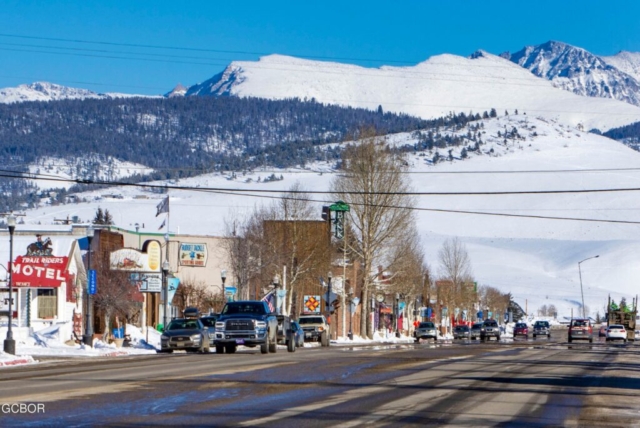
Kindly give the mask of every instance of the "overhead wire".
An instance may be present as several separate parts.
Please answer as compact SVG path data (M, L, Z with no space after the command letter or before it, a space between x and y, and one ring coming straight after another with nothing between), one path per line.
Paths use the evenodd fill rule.
M205 187L181 186L162 184L137 183L91 180L83 180L45 177L40 179L44 180L96 185L153 188L165 190L185 190L210 193L234 195L246 197L255 197L271 199L279 199L300 200L318 203L327 203L327 201L306 198L302 198L286 195L311 194L323 194L332 195L336 192L326 191L306 191L284 190L254 189L232 189ZM640 221L583 218L516 214L462 210L444 209L408 206L400 206L376 204L376 207L395 209L406 209L411 210L444 213L469 214L478 215L534 219L575 221L622 224L640 224ZM392 194L409 195L412 193L368 192L355 192L355 194ZM39 179L33 174L23 174L22 178L33 179ZM368 205L362 203L347 201L350 205ZM623 189L629 191L636 191L640 188ZM595 189L599 192L607 191L607 189ZM453 192L446 192L445 195L453 195ZM6 173L0 173L0 177L5 176ZM545 193L552 192L557 193L557 191L545 191ZM566 193L569 191L561 191L558 193ZM15 173L11 178L17 178ZM531 194L527 191L522 194ZM277 193L280 195L274 195L270 193ZM465 195L464 192L457 195ZM582 193L584 189L577 192ZM495 193L499 195L504 193ZM424 195L432 195L428 193Z

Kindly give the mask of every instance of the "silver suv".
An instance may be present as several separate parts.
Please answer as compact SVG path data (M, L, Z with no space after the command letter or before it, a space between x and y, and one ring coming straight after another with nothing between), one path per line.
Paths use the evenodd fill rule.
M304 332L304 341L320 341L321 346L330 346L330 326L324 315L303 315L298 319L298 323L302 328Z
M415 343L418 343L422 339L426 339L431 338L437 341L437 330L435 324L432 322L421 322L418 327L414 332Z
M481 341L485 341L491 338L491 337L495 337L499 342L500 338L500 329L496 320L485 320L482 326L481 333Z

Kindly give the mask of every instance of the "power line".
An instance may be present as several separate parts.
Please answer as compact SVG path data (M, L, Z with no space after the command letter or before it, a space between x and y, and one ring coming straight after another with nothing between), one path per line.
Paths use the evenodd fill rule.
M50 175L41 175L0 169L0 177L34 179L53 181L72 182L80 184L138 186L165 188L179 190L197 190L238 192L306 194L331 195L336 193L331 191L313 190L260 189L225 188L205 187L194 188L189 186L163 185L154 185L135 183L81 179L65 178L57 177ZM617 192L631 192L640 191L640 187L631 187L629 188L578 189L552 190L528 190L506 191L454 192L380 192L374 191L370 192L360 191L348 193L356 195L387 195L410 196L490 196L513 195L537 195L560 194L602 193Z
M199 187L167 185L161 185L134 183L127 183L87 180L61 179L42 178L45 180L55 181L74 182L80 184L88 184L110 186L117 186L155 188L165 190L183 190L250 197L256 197L270 199L276 199L299 200L318 203L327 203L327 201L318 200L307 198L300 198L285 195L305 194L332 194L335 192L319 191L290 191L259 189L252 189L248 190L242 189L207 188ZM383 205L375 204L376 207L395 209L407 209L416 211L493 216L518 218L573 221L622 224L640 224L640 221L634 221L569 217L530 215L475 211L430 208L406 206ZM351 205L363 206L372 205L362 203L345 201ZM262 193L280 193L286 196L266 195ZM355 194L367 194L366 192L355 192ZM596 191L607 191L607 189L599 189ZM260 194L248 193L250 192L257 192ZM376 194L376 192L370 192L369 194ZM28 178L34 179L33 177L21 177ZM5 176L0 173L0 177ZM564 193L567 191L560 191Z

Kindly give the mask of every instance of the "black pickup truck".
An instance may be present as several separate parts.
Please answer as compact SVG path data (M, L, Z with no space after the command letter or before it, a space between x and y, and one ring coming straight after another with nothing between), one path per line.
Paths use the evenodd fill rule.
M215 324L215 342L216 353L234 353L239 345L251 347L260 346L261 353L265 354L270 352L275 353L277 348L278 321L275 313L270 312L268 305L263 301L238 301L226 303Z

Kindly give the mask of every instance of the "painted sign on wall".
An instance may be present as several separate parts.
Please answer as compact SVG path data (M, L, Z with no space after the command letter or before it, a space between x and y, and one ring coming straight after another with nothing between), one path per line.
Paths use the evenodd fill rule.
M13 287L44 287L46 288L59 287L68 279L66 270L68 262L68 257L36 256L18 256L13 264L12 283Z
M160 244L155 241L150 241L145 244L147 252L141 252L135 249L127 248L114 251L110 253L110 270L117 270L147 272L160 272Z
M179 253L179 261L181 266L187 266L202 267L206 266L207 258L207 248L206 244L186 243L181 243Z

